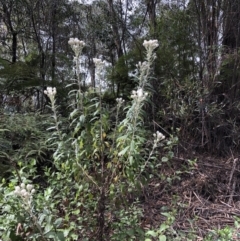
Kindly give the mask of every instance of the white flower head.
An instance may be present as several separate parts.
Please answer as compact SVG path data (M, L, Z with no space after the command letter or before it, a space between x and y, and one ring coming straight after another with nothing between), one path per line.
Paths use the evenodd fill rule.
M68 42L68 43L71 47L74 52L76 57L78 58L82 52L83 47L84 49L85 43L85 42L80 40L77 38L70 38Z
M97 58L93 58L93 61L95 65L96 69L96 79L98 82L98 87L100 88L96 88L96 91L100 93L101 93L102 84L104 80L105 69L106 63L107 62L100 60L102 59Z
M56 87L47 87L45 91L44 89L44 94L45 94L49 97L51 101L53 101L57 92Z
M146 49L147 51L150 50L152 51L159 46L158 40L148 40L150 41L144 40L143 45Z
M32 195L35 191L35 189L33 189L33 185L30 184L26 185L23 183L21 183L20 186L16 186L14 192L13 192L16 196L20 196L22 199L24 203L29 203L31 201Z
M102 59L97 58L93 58L93 61L97 69L102 70L105 66L106 62L105 64L105 61L100 60Z
M120 98L116 98L118 108L119 107L126 101L124 99Z
M154 138L155 138L154 142L156 143L161 141L165 139L165 137L161 132L157 131L157 132L153 134Z
M131 96L132 99L138 101L136 102L141 102L146 99L146 98L148 95L148 93L143 91L142 87L141 89L140 87L137 91L133 90Z
M138 62L138 64L136 64L136 67L141 70L143 69L147 69L145 68L149 66L148 65L147 61L142 61L144 62Z
M165 137L161 132L157 131L157 132L153 134L154 138L154 143L153 148L156 148L157 147L159 142L165 139Z

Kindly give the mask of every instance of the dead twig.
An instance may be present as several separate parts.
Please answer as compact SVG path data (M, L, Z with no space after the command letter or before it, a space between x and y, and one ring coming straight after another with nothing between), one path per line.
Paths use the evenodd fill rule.
M230 187L233 177L236 167L236 164L238 160L238 158L235 158L233 161L232 169L230 175L229 181L228 184L228 188L230 192L230 196L228 202L229 206L230 205L233 199L233 197L235 190L236 182L236 178L234 178L234 179L231 190L230 191Z

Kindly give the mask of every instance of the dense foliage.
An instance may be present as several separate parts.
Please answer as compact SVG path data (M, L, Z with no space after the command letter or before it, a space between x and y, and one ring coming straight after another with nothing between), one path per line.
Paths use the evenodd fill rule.
M189 152L200 153L205 152L219 156L226 156L238 153L239 141L239 55L239 25L240 3L236 0L201 1L195 0L162 1L148 0L135 1L107 0L84 1L52 0L0 0L0 158L0 240L25 240L150 240L172 238L181 237L169 231L174 220L174 214L166 212L166 221L158 228L151 230L141 226L143 211L142 206L142 191L152 177L158 177L160 182L168 178L156 172L163 162L170 164L175 155ZM169 183L178 178L176 174L168 179Z

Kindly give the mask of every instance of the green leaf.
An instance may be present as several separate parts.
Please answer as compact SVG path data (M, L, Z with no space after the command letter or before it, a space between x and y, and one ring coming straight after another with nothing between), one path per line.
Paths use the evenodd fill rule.
M44 234L46 234L47 235L53 228L51 224L49 223L47 223L46 227L45 225Z
M41 225L46 216L46 214L42 213L39 218L39 224Z
M133 156L130 156L129 159L130 166L131 165L133 164Z
M57 232L52 231L46 234L45 235L46 238L52 238L57 241L64 241L65 240L64 235L62 231L59 231Z
M147 238L146 237L145 241L153 241L151 239Z
M151 230L150 230L146 232L146 235L151 235L149 236L156 237L157 235L157 233L155 231Z
M129 147L128 145L127 147L126 147L121 151L118 153L118 156L122 156L128 151Z
M57 240L62 241L64 241L65 240L64 235L62 231L58 231L56 235L57 236Z
M70 113L70 117L71 119L78 113L78 109L74 109L74 111Z
M47 128L47 131L54 130L57 128L54 126L52 127Z
M166 241L167 240L165 235L160 235L159 237L159 241Z
M0 132L5 132L6 131L10 132L10 130L6 129L0 129Z
M130 146L130 150L133 151L135 148L135 143L132 139Z
M57 229L61 224L62 222L62 218L59 218L55 220L54 225Z
M161 233L169 228L169 226L165 224L161 224L160 229L159 228L158 232Z
M67 237L70 231L70 229L66 229L63 231L64 237Z
M168 162L169 159L166 157L162 157L162 162Z

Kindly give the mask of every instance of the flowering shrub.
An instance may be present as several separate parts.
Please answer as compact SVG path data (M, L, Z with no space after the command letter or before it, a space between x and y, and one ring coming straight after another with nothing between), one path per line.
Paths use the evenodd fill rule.
M20 222L24 223L28 220L32 220L32 226L28 225L25 235L26 240L127 240L144 240L144 231L140 226L142 211L138 203L136 194L147 180L146 169L154 167L157 156L156 148L161 147L165 136L158 131L153 135L151 148L146 146L147 138L147 133L144 127L144 114L143 107L151 95L146 91L151 71L151 65L156 57L154 51L158 46L157 40L144 41L143 45L146 50L146 58L144 62L136 64L139 72L136 78L139 84L136 89L131 92L131 101L127 103L121 98L116 99L117 106L114 120L110 119L111 108L104 104L102 100L103 93L102 84L104 77L105 62L100 59L93 58L96 68L96 78L98 85L93 96L87 92L82 94L81 85L79 58L86 43L75 38L70 38L69 43L75 55L74 62L77 75L78 90L74 92L75 96L70 93L69 98L73 100L74 108L69 117L71 131L67 134L61 127L61 118L58 114L58 107L56 103L57 88L49 86L44 92L50 99L54 125L50 130L55 130L48 142L57 146L54 155L54 168L45 168L45 175L49 184L46 190L39 189L36 196L32 185L23 183L15 187L16 179L13 185L14 189L13 194L21 199L22 204L21 209L29 218ZM2 231L7 238L11 236ZM14 225L18 226L18 220Z

